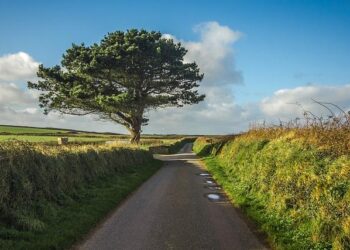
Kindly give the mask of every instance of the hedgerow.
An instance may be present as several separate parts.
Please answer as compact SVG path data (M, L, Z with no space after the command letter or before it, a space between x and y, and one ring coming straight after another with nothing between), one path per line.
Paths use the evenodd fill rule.
M333 151L328 137L322 137L322 133L312 135L316 128L307 128L303 131L298 128L265 128L261 129L257 128L247 133L222 142L206 138L198 138L194 144L194 151L210 157L206 158L207 168L222 186L235 203L244 209L249 216L253 218L268 235L271 243L278 249L350 249L350 155L347 149L347 143L344 139ZM345 138L350 135L344 133L344 126L337 131ZM332 128L335 134L336 128Z
M40 220L41 215L45 212L47 203L63 205L83 188L87 187L101 178L116 175L125 171L131 166L137 166L149 163L154 159L148 151L138 149L134 147L125 148L116 146L98 145L81 145L51 146L21 142L5 142L0 144L0 225L7 225L19 229L34 231L41 231L45 229L45 223Z

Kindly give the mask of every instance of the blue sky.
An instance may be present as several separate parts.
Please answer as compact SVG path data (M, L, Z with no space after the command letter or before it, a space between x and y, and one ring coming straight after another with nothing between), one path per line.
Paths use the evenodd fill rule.
M32 1L0 0L0 55L13 54L22 51L29 54L34 60L50 66L59 63L64 52L72 43L89 43L97 42L108 32L133 28L144 28L170 34L180 40L189 41L198 41L200 34L192 31L196 25L207 22L215 22L243 34L233 45L235 69L241 71L243 83L231 85L235 105L246 105L250 103L256 103L282 89L292 89L304 86L343 86L350 82L350 1L282 1L132 1Z

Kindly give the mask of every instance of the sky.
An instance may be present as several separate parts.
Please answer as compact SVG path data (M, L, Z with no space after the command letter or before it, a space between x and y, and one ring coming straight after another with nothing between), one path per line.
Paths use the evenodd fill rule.
M74 43L92 44L99 41L109 32L134 28L160 31L166 36L180 42L188 51L185 61L196 61L205 76L199 90L207 96L205 102L180 109L174 108L150 111L147 115L150 119L149 126L142 128L145 133L224 134L235 133L247 130L250 124L263 121L274 123L280 120L287 121L302 115L303 109L326 115L328 111L314 103L312 99L335 103L347 111L350 107L350 1L295 0L265 1L133 1L81 1L38 1L0 0L0 124L7 124L81 129L97 131L126 132L124 128L114 123L98 121L94 116L80 117L65 116L55 113L44 116L37 102L38 92L26 89L27 80L36 80L35 75L38 65L52 66L60 63L63 53Z

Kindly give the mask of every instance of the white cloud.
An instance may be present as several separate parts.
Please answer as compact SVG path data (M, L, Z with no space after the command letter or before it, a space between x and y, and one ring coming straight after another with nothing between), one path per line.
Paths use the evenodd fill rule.
M195 61L204 75L204 79L200 85L199 91L207 95L205 101L199 104L185 107L180 109L172 108L150 112L150 125L144 128L146 132L181 133L209 133L213 134L218 133L231 133L235 131L234 126L241 120L241 116L246 113L245 109L234 102L234 97L232 91L233 85L242 83L243 79L242 74L235 66L233 45L242 36L241 32L233 30L227 26L223 26L216 22L208 22L195 26L194 31L200 35L199 41L185 41L177 38L170 34L162 36L180 43L189 51L185 57L185 62L191 62Z
M204 85L214 85L229 84L229 85L242 82L242 76L241 72L236 70L234 64L233 44L243 35L239 32L233 30L226 26L222 26L216 22L210 22L206 23L203 23L195 27L195 32L199 33L201 38L199 42L188 41L190 42L184 42L184 46L189 50L184 60L191 61L196 61L205 75Z
M242 76L241 72L235 69L233 45L242 36L241 32L232 30L227 26L223 26L216 22L208 22L197 25L194 29L194 33L199 33L200 37L200 41L185 41L177 38L170 34L165 34L163 37L174 40L181 43L188 51L185 57L185 62L196 62L201 70L205 75L202 85L217 85L242 83Z
M12 83L6 84L8 83L1 84L0 82L0 105L3 106L13 105L20 104L33 104L33 97L29 93L25 92L19 88L18 88L16 84Z
M27 90L20 89L14 84L0 84L0 124L23 125L30 126L67 128L97 131L102 131L125 132L120 126L113 124L96 120L96 117L91 115L83 117L61 115L56 112L52 112L45 116L42 111L38 106L38 102L37 97Z
M346 85L334 86L322 86L318 85L308 86L302 86L291 89L283 89L276 91L273 95L262 100L260 104L261 111L265 116L279 118L289 120L298 117L303 114L303 109L312 112L317 115L329 115L328 111L320 105L314 102L312 99L317 101L333 103L339 106L346 111L350 109L350 84Z
M34 79L39 65L39 63L34 60L31 56L24 52L19 52L15 54L10 54L0 57L0 81L11 81L22 80L24 81Z

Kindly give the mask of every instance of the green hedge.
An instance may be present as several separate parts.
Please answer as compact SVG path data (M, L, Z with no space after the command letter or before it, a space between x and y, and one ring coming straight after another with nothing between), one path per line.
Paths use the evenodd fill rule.
M169 146L169 153L172 154L176 153L180 151L182 147L188 143L193 143L196 139L197 138L182 138L181 140L177 141Z
M226 141L221 146L219 142L213 143L209 139L199 138L194 144L194 151L209 156L206 160L208 169L223 187L237 205L241 206L261 227L269 236L271 242L277 249L350 249L350 155L345 155L338 157L333 157L326 155L312 146L308 146L290 138L286 137L271 140L255 138L248 138L243 135L234 139Z
M45 223L41 221L40 217L43 212L42 204L51 203L64 206L64 204L78 194L81 188L87 187L104 177L119 175L128 170L129 167L147 164L153 161L152 155L147 151L134 148L126 148L106 146L89 145L49 146L19 142L13 143L0 143L0 156L3 158L0 161L0 225L7 225L19 229L35 231L41 231L45 229Z

